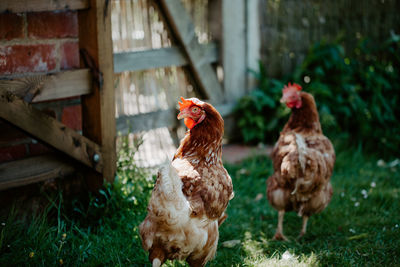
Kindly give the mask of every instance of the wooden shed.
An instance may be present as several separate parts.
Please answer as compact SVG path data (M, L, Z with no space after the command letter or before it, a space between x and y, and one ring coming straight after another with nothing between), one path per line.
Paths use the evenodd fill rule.
M212 40L206 44L200 44L192 18L185 6L199 0L166 0L154 1L146 0L56 0L19 1L3 0L0 6L0 191L58 178L67 177L78 172L85 186L94 191L100 188L104 181L113 182L116 171L116 145L117 131L126 134L130 131L143 131L159 127L176 128L176 110L172 105L155 110L138 114L118 114L118 101L123 101L123 96L119 95L115 77L119 73L127 73L173 66L181 68L194 89L192 94L209 101L225 116L230 114L236 100L248 90L252 81L248 77L248 69L257 67L259 45L258 26L258 0L229 0L199 1L206 3L209 29L213 36ZM126 5L132 10L128 23L135 23L135 6L151 7L159 15L168 34L170 43L167 47L122 51L113 50L112 9Z

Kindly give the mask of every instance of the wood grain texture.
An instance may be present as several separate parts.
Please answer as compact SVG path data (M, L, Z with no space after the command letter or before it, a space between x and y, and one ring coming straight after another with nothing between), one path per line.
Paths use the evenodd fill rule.
M193 71L195 79L209 99L215 102L224 102L224 95L216 74L210 63L205 60L204 52L200 47L194 30L194 26L189 16L180 0L160 0L159 2L175 35L176 35L180 45L181 45L185 52L189 61L189 65Z
M32 75L16 78L0 78L0 91L8 91L29 102L37 102L79 96L91 93L92 79L89 69L78 69L80 70L66 71L52 74L42 75Z
M103 174L103 178L98 175L92 173L92 177L88 177L89 187L95 190L101 187L104 179L110 182L114 180L116 169L116 133L115 110L115 99L113 75L113 51L111 35L111 1L93 0L89 0L90 9L82 10L78 11L79 31L79 44L81 51L86 51L90 58L93 77L94 78L92 94L88 95L82 97L82 117L83 135L101 145L104 163ZM81 60L82 65L86 64Z
M75 167L63 157L58 157L55 155L45 155L43 156L38 156L0 164L0 190L3 190L11 188L30 184L54 178L59 178L67 176L75 172Z
M172 128L176 127L179 123L177 117L178 110L174 109L165 109L167 110L162 110L134 115L127 115L118 117L116 121L117 129L118 133L125 135L129 133L134 133L144 131L148 131L152 129L160 128L165 127ZM219 104L213 105L217 110L223 117L228 116L231 114L235 105L234 103L227 103L225 104Z
M174 66L184 66L190 63L185 56L185 52L177 47L170 47L166 48L154 49L142 51L114 53L114 72L118 73L126 71L137 71L158 68ZM218 54L217 47L215 43L211 43L206 45L200 45L199 49L203 50L202 54L204 55L204 61L210 64L218 61Z
M177 110L173 109L168 109L166 110L162 110L134 115L127 115L117 118L117 132L123 135L143 131L147 131L158 128L167 127L173 127L178 124L177 115Z
M18 1L12 0L0 0L0 13L5 12L19 13L30 12L50 11L63 10L74 10L85 9L89 7L89 0L16 0Z
M223 40L222 53L224 72L224 86L226 97L228 101L234 101L240 98L245 93L246 85L247 66L246 57L246 39L245 0L223 0L222 4L223 32Z
M9 92L4 91L0 93L0 117L6 120L39 139L90 167L101 173L103 170L103 159L101 150L99 145L69 128L52 117L49 116L34 108L30 105ZM98 155L98 161L95 160L96 154Z

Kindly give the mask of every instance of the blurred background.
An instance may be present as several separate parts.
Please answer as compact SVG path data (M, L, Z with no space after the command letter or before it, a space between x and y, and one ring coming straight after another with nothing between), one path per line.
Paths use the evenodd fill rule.
M156 178L153 174L159 165L171 159L187 129L176 117L179 97L197 97L213 104L226 121L223 148L224 165L232 178L235 194L228 207L228 218L221 228L217 256L207 266L400 266L400 133L400 0L394 0L110 0L46 0L26 1L0 0L0 92L1 96L0 141L0 201L4 204L0 210L0 266L149 266L148 256L142 248L138 227L147 213L147 206ZM284 219L290 243L272 240L276 224L276 211L267 203L265 181L273 172L270 152L291 112L280 100L283 86L289 82L297 83L314 95L323 131L335 147L336 161L331 181L334 189L333 199L325 211L310 220L309 231L304 239L299 240L293 235L299 231L299 219L293 212ZM25 112L14 112L26 116L7 120L6 115L12 117L4 92L15 93ZM99 96L101 79L103 70L108 94ZM85 62L84 48L92 47L92 62ZM165 266L188 266L181 262L167 262ZM65 149L54 148L66 138ZM111 168L100 167L96 159ZM96 158L92 147L100 151ZM62 133L67 127L71 129L68 134Z
M193 22L199 44L217 44L218 55L213 64L224 86L225 94L230 95L228 86L235 83L238 93L231 102L234 107L226 115L228 141L254 145L261 144L271 144L277 139L279 132L289 115L289 110L279 103L282 86L289 81L301 84L305 91L311 92L316 98L323 129L327 135L380 153L383 157L398 153L399 141L398 129L399 110L398 106L399 88L399 31L400 21L396 11L400 9L398 0L337 1L333 2L317 1L266 0L237 1L231 5L239 5L241 14L227 12L229 8L223 6L223 1L199 0L183 0L184 5ZM161 110L174 109L179 96L196 96L195 84L185 75L185 67L171 67L122 72L115 75L117 117L142 114ZM161 14L150 1L143 0L112 1L112 20L114 52L139 51L173 46L167 27ZM170 158L185 130L181 125L175 124L168 127L153 128L146 131L134 131L127 136L132 145L133 139L141 137L143 142L134 158L142 166L154 166ZM237 35L242 44L236 47L243 50L228 54L229 47L224 41L224 37L229 40L229 31L223 23L229 23L230 19L222 16L230 16L239 22L231 35ZM224 81L230 75L223 77L224 71L241 73L239 83ZM238 57L236 70L224 69L231 62L223 56ZM124 136L127 131L120 131ZM153 151L160 151L156 156Z

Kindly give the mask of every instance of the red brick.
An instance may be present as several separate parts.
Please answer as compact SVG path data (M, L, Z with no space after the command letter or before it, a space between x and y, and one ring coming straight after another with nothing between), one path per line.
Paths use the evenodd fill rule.
M20 144L15 146L7 147L0 148L0 162L10 161L15 160L22 158L26 156L26 148L24 144Z
M55 38L78 37L78 23L77 12L41 12L29 13L27 14L28 30L28 36L38 38Z
M82 112L81 105L76 105L74 106L64 107L61 120L65 125L75 130L81 130L82 128Z
M47 153L52 150L51 149L49 146L39 143L33 144L35 143L31 143L30 145L29 143L29 148L30 156L34 156L43 154Z
M23 34L23 28L24 24L22 15L13 13L2 13L4 14L0 14L0 39L4 39L9 40L17 38L21 38L24 37Z
M24 45L0 46L0 75L3 74L21 73L28 72L46 72L54 70L56 67L56 52L55 45L49 44L38 44L36 45Z
M63 70L68 69L79 68L79 47L78 42L65 42L65 43L61 45L60 50L61 48L61 61L60 68Z

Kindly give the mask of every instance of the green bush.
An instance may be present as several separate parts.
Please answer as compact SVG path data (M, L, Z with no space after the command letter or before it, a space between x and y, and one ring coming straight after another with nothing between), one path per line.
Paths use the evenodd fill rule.
M313 94L316 100L319 111L321 124L328 136L345 136L355 145L360 145L366 149L380 152L384 156L397 154L400 143L400 133L399 117L400 113L399 103L400 83L400 36L393 34L385 43L377 44L367 39L360 40L354 51L346 52L339 40L331 43L323 41L313 45L303 62L291 75L281 81L268 79L264 68L260 65L260 70L255 73L260 85L248 95L242 98L237 105L236 114L244 142L270 142L276 140L277 135L288 118L289 110L279 103L282 86L289 81L301 84L304 90Z
M57 195L48 197L50 204L44 212L33 217L28 220L21 220L19 215L22 211L14 210L0 218L0 266L121 266L143 266L148 263L146 252L142 248L138 227L146 215L147 203L154 184L154 178L143 169L136 166L133 158L141 139L135 139L132 146L127 137L120 137L121 147L118 152L118 165L117 176L113 184L105 184L103 189L97 194L90 194L87 201L76 200L70 203L65 200L61 192Z
M283 124L284 120L290 112L290 111L282 106L279 101L281 97L281 90L284 86L284 82L273 79L268 79L266 73L265 69L262 63L259 63L259 72L252 71L258 81L258 87L253 90L247 95L240 99L240 100L235 108L234 113L237 120L237 126L239 129L244 142L255 144L260 142L269 143L275 141L278 135L278 130Z

